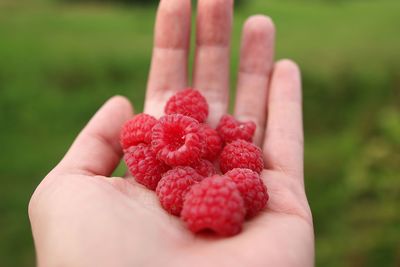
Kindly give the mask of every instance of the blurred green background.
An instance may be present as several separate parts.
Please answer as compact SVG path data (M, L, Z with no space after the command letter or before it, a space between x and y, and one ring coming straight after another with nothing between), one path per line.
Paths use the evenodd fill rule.
M376 1L248 0L238 6L235 13L232 56L232 74L237 68L240 31L245 18L254 13L265 13L273 18L277 27L277 58L288 57L297 61L303 70L306 147L306 187L314 217L316 237L317 266L400 266L400 23L400 0L382 0ZM152 5L145 6L112 4L74 3L47 0L27 1L0 1L0 234L0 266L33 266L35 258L27 212L29 198L37 184L60 159L76 135L95 111L106 99L115 94L127 95L133 102L137 110L141 110L151 54L152 34L156 6ZM232 75L232 89L237 78Z

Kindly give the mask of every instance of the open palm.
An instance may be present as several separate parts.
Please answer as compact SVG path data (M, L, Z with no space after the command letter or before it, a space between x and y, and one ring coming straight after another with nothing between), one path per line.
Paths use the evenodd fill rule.
M312 266L314 261L314 244L312 220L304 189L303 174L303 139L301 101L301 86L299 70L293 62L285 59L274 64L274 26L269 18L262 16L253 16L244 24L237 93L234 114L238 119L252 120L258 124L254 142L263 147L266 168L261 175L269 190L270 198L267 209L254 219L245 223L242 233L230 238L194 235L187 230L180 220L167 214L160 206L154 193L137 184L132 177L110 177L123 155L118 142L119 131L123 123L132 117L133 111L129 101L121 97L113 97L101 108L80 134L64 158L45 178L34 193L29 206L29 211L39 264L45 266ZM202 91L210 104L209 123L214 126L228 109L230 39L233 0L198 0L196 51L193 79L193 87ZM173 93L188 86L188 62L191 14L190 0L161 0L155 30L155 43L145 105L145 112L158 117L162 115L165 102Z

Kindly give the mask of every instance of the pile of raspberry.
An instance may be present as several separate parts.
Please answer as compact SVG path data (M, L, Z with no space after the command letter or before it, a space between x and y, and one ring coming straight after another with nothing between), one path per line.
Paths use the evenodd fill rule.
M231 236L240 232L245 219L249 219L255 216L265 208L269 197L266 188L260 176L264 166L261 149L251 142L257 126L252 122L240 122L229 115L224 115L215 130L206 123L209 111L208 104L205 98L196 90L190 88L179 92L170 98L165 107L165 116L158 119L146 114L138 114L124 125L121 132L120 142L124 152L124 159L130 172L137 182L156 192L162 207L171 214L180 217L192 232L212 231L221 236Z

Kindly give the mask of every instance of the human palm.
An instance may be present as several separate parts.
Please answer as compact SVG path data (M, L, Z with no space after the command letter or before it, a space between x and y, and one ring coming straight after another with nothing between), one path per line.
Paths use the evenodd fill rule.
M304 189L303 176L303 141L300 74L295 64L287 60L273 63L274 27L270 19L263 16L253 16L244 24L237 93L234 113L237 118L254 121L258 125L254 141L263 148L266 167L262 174L270 196L267 209L244 225L243 231L234 237L220 238L210 235L195 235L188 231L178 218L168 215L161 207L154 193L137 184L132 177L110 177L123 155L118 142L119 131L123 123L133 115L132 107L124 97L113 97L96 114L77 138L64 158L46 177L38 187L31 200L29 210L39 265L44 266L267 266L312 266L314 259L314 244L312 220ZM199 0L197 24L196 53L192 84L205 95L210 105L209 123L215 126L221 115L227 112L229 84L229 52L232 17L232 0ZM155 44L145 104L145 112L158 117L162 114L162 108L170 95L188 85L188 56L190 33L190 0L161 0L155 30Z

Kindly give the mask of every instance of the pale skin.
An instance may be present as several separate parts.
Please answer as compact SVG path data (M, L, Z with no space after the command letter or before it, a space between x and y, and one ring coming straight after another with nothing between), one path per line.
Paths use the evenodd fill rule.
M268 207L255 218L245 223L241 234L230 238L221 238L192 234L178 218L168 215L160 206L154 193L137 184L132 177L110 177L121 159L122 152L118 142L119 131L123 123L134 115L133 108L127 99L119 96L111 98L104 104L78 136L64 158L44 179L34 193L28 206L39 266L270 266L314 266L314 238L312 217L304 189L301 84L299 68L290 60L274 61L274 25L269 17L258 15L249 18L243 28L237 93L234 115L239 119L255 121L258 126L254 141L262 147L266 166L262 176L270 195ZM196 39L196 53L192 87L198 88L206 97L210 105L209 123L215 126L222 114L226 113L228 108L230 39L233 11L233 0L199 0ZM145 103L145 112L159 118L162 114L162 108L169 96L188 85L188 57L191 9L189 0L162 0L159 7L155 30L155 43Z

